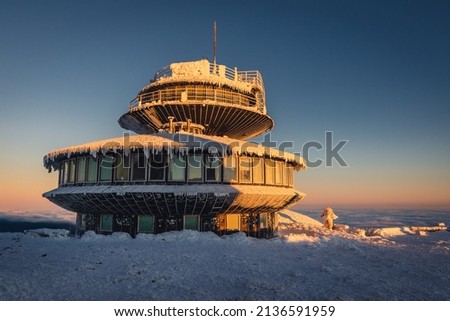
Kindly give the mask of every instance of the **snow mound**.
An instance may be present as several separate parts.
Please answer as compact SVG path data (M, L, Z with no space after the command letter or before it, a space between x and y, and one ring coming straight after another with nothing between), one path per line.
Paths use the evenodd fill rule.
M289 242L304 242L317 241L316 237L326 237L331 235L342 238L355 239L364 239L368 238L377 239L385 239L396 238L404 236L428 236L432 233L449 230L444 222L431 226L402 226L364 229L360 228L355 228L345 224L335 224L332 231L325 229L321 222L302 214L289 210L283 210L279 212L279 236Z
M349 232L354 235L361 237L365 237L367 236L366 234L366 230L358 228L353 228L352 230L351 228Z
M316 243L320 242L320 238L318 236L312 235L308 235L305 233L300 233L298 234L294 233L290 233L286 235L284 235L284 240L289 243L294 242Z
M183 230L181 231L174 231L153 235L140 235L140 237L138 233L139 238L144 239L153 239L165 241L206 241L217 240L220 238L215 233L209 232L202 232L191 230Z
M378 228L368 229L367 234L369 236L373 236L392 237L409 235L426 236L430 234L428 233L434 232L443 231L447 229L445 225L442 223L436 226L414 226L410 227L406 226L400 227L392 227Z
M297 212L289 210L283 210L278 213L279 230L278 234L282 242L291 243L318 244L327 236L333 232L324 228L322 223L312 218Z
M70 233L70 231L63 229L58 229L41 228L41 229L24 230L24 234L34 237L51 238L68 238Z
M107 235L97 234L93 231L87 231L82 235L81 240L86 241L91 241L96 240L109 242L114 241L119 241L132 239L132 238L128 233L122 232L115 232L110 235Z
M282 224L287 224L298 223L305 226L320 227L324 226L323 225L322 223L318 221L300 213L294 211L288 210L283 210L278 213L279 223Z
M254 241L254 239L252 238L247 237L245 233L243 232L239 232L228 235L222 236L222 239L227 241L228 243L243 244L243 245L248 244Z

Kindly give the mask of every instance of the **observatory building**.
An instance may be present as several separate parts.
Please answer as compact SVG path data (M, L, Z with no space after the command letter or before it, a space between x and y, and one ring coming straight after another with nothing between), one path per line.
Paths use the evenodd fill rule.
M277 233L277 212L303 199L304 194L294 189L294 172L307 168L304 160L297 155L245 141L268 131L274 126L273 120L267 115L263 80L259 71L241 71L204 60L174 63L158 71L148 85L143 88L131 102L128 111L119 118L119 125L138 134L103 140L60 149L44 156L44 166L50 171L55 170L59 172L58 187L43 194L47 199L65 209L77 213L76 232L79 236L89 230L105 234L121 231L134 236L138 233L156 233L186 229L215 232L220 235L240 231L255 237L271 237Z

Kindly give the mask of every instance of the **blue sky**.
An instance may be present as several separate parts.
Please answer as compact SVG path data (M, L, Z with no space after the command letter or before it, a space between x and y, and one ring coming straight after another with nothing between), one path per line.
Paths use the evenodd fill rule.
M116 120L128 109L128 104L158 69L172 62L212 58L212 23L217 19L218 31L217 62L233 67L260 70L265 80L268 112L276 122L271 137L278 141L293 141L297 152L308 141L325 142L325 131L333 131L334 139L350 141L340 152L350 167L318 167L296 175L296 187L308 194L304 205L332 206L427 208L448 208L450 201L450 1L244 1L211 2L207 1L2 1L0 13L0 146L3 153L0 157L1 196L0 209L51 207L40 195L56 185L56 177L47 174L42 165L42 156L54 149L123 134ZM320 150L313 157L325 157Z

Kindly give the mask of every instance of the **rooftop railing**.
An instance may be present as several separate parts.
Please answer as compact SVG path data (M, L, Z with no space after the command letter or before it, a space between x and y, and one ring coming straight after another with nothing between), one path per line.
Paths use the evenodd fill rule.
M209 74L224 77L229 80L234 81L239 81L248 83L256 85L264 91L264 85L261 73L257 70L243 71L238 71L237 68L230 68L226 66L217 64L209 63ZM170 66L166 66L156 72L154 76L153 82L157 81L164 78L170 77L173 75Z
M130 109L139 108L142 104L151 103L166 103L171 102L190 103L199 103L210 102L226 104L253 109L262 113L265 113L265 107L261 98L250 95L222 89L203 86L175 86L177 87L167 88L151 91L140 95L130 102Z

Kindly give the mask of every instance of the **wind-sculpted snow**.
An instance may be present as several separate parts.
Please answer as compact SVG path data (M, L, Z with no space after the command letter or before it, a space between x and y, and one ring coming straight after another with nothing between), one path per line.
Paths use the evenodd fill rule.
M110 237L89 232L81 237L69 237L64 230L39 229L22 233L0 233L0 300L449 300L450 262L450 233L445 229L436 232L370 235L369 231L341 225L339 230L328 231L318 222L292 211L284 211L280 217L280 236L269 240L249 238L242 233L220 237L212 233L191 231L171 232L154 235L138 235L134 240L126 233L113 233Z

